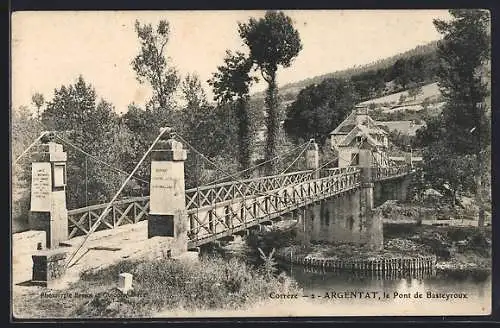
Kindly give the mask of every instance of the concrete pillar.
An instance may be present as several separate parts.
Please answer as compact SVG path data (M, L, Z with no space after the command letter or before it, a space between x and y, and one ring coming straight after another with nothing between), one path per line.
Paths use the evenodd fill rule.
M187 251L187 241L188 219L186 214L185 195L184 162L187 158L187 153L180 142L176 141L173 134L165 133L162 139L158 141L151 153L150 208L148 222L148 238L159 236L164 237L172 237L171 250L171 255L176 256Z
M66 204L66 168L67 154L63 150L62 145L54 142L46 142L38 146L38 148L33 154L31 188L31 195L29 225L31 230L36 230L45 231L46 235L47 247L52 249L58 247L59 243L68 239L68 220Z
M372 180L370 167L361 168L361 184L360 207L360 219L364 222L366 222L365 240L368 247L374 250L381 250L383 247L383 242L382 219L381 215L374 215L373 211L374 207L373 194L374 185Z
M310 218L308 218L309 212L308 207L310 206L305 206L298 209L297 208L296 215L297 220L296 233L296 240L304 245L308 245L310 242L310 233L309 228Z
M353 241L360 242L362 234L364 234L363 219L365 218L361 214L361 191L355 189L351 194L350 200L351 208L351 212L354 219L354 226L352 230Z
M338 216L338 210L339 202L337 197L333 197L328 201L329 205L330 216L329 235L329 241L331 242L335 241L335 234L337 229L337 225L339 221Z
M368 149L359 149L358 157L359 156L358 162L360 167L370 167L376 164L374 163L373 162L373 158L372 151Z
M32 282L39 283L48 288L52 288L66 272L66 258L67 254L64 248L58 248L54 249L44 250L38 252L32 256L33 265L32 268Z
M408 196L408 191L410 186L411 180L411 176L406 176L402 178L398 185L398 200L404 202L407 200Z
M319 178L319 151L318 144L313 140L315 139L311 139L311 142L308 149L307 149L305 153L306 165L307 170L315 170L314 175L315 178Z
M310 224L310 229L309 235L310 233L310 239L315 241L320 240L320 233L322 228L321 223L322 218L321 217L321 203L319 202L315 202L317 203L313 203L310 207L310 210L311 220L308 221L312 224Z
M384 192L383 183L381 182L374 182L374 207L377 207L384 203L386 200L386 196Z

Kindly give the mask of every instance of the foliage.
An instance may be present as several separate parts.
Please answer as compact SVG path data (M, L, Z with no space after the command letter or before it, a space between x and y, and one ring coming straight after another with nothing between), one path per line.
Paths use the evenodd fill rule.
M43 94L37 92L32 95L32 102L35 106L37 109L37 118L40 118L40 110L43 105L44 105L45 101Z
M406 150L409 146L413 147L415 143L415 137L409 135L396 130L390 130L389 133L388 139L392 142L390 142L391 147L395 147L397 149Z
M12 228L14 233L26 230L28 227L28 219L29 212L31 173L30 158L29 153L18 161L16 165L12 165L12 221L13 225ZM31 114L29 108L22 105L19 109L11 111L11 138L10 142L12 163L16 160L31 143L39 136L42 131L42 127Z
M398 101L398 104L401 104L405 102L407 97L405 94L401 94Z
M87 303L74 308L71 314L80 317L147 317L163 311L176 311L187 308L191 311L210 309L237 309L265 299L270 292L289 293L297 292L298 288L292 281L280 279L273 276L264 277L259 271L236 259L225 260L218 257L202 259L199 263L187 263L161 260L149 261L124 261L95 273L86 273L74 288L96 285L113 286L119 273L128 272L134 275L134 290L147 293L147 297L125 297L113 290L106 290L108 297L104 297L104 292L99 292Z
M103 100L97 102L97 97L94 88L80 76L74 85L64 86L55 90L53 99L48 102L46 110L42 113L42 122L50 130L56 130L63 139L113 167L120 168L126 158L123 154L129 152L129 135L123 129L111 104ZM88 200L99 203L109 200L122 183L124 176L112 171L81 152L74 149L59 140L54 140L65 145L68 154L67 177L68 175L67 189L68 208L86 206Z
M289 67L302 48L301 42L298 31L294 28L291 18L287 16L282 12L276 11L267 11L264 18L258 20L251 18L248 23L239 23L239 33L245 44L249 47L251 60L258 67L263 78L268 84L265 100L267 114L266 121L267 133L265 153L265 159L269 160L276 157L277 152L276 147L278 139L279 129L278 96L278 90L276 82L276 77L278 66ZM276 168L276 163L271 160L267 166L268 173L273 173Z
M438 44L438 53L441 63L438 73L440 89L446 104L441 116L434 120L428 121L427 128L417 132L417 143L428 148L424 153L424 166L426 179L437 189L442 189L448 184L454 205L456 192L470 193L475 191L478 196L483 194L483 181L486 174L485 169L488 165L489 160L485 155L489 145L489 130L490 120L487 114L487 109L484 103L489 93L488 88L481 75L481 70L490 57L489 14L483 10L449 10L453 18L450 22L438 20L433 21L437 30L444 35L443 41Z
M287 117L285 120L284 127L287 134L298 140L304 141L313 138L322 146L328 137L328 135L335 127L341 123L354 107L355 97L352 84L345 80L332 78L324 81L318 85L312 85L301 90L297 98L287 109Z
M267 256L259 246L258 250L260 254L260 258L262 259L263 263L263 269L264 275L267 279L271 280L277 270L277 263L273 257L275 252L275 248L273 248L269 254Z
M160 125L165 124L168 120L171 109L174 106L172 96L176 89L180 81L177 72L174 68L169 66L169 58L164 57L165 48L169 40L170 32L170 24L165 20L161 20L154 31L151 24L146 24L141 26L140 22L136 20L135 25L135 29L141 45L141 52L132 60L132 66L137 75L137 80L142 83L148 82L151 86L153 91L153 96L149 103L149 107L158 111L158 115L161 120Z
M438 31L444 35L443 42L439 44L438 50L442 63L438 73L441 92L448 105L443 110L448 136L451 140L450 145L455 152L463 154L477 153L489 144L489 127L490 123L486 115L486 106L479 106L489 94L487 87L479 71L483 65L490 57L489 13L484 10L457 10L449 10L454 19L450 22L435 20L435 25Z
M229 105L215 107L209 106L204 106L194 110L183 109L180 113L181 117L178 121L182 122L181 135L189 144L200 152L212 162L217 162L217 168L223 168L225 172L231 168L230 164L236 156L237 149L233 146L233 141L236 137L237 119L233 110ZM188 149L188 158L185 163L186 181L186 187L190 188L205 184L209 182L205 172L207 170L216 170L216 168L200 155L196 153L193 149ZM224 174L219 171L212 173L211 178L216 178Z
M240 52L233 53L228 50L224 59L224 65L218 67L218 71L214 73L212 77L208 82L213 87L215 100L221 105L230 104L233 106L238 120L238 149L240 170L246 170L250 167L251 157L251 145L252 129L250 120L251 116L248 106L248 95L250 86L256 79L251 77L249 73L253 65L252 61Z
M214 88L214 99L220 103L225 103L234 101L239 98L247 96L249 92L249 88L253 82L257 82L257 78L251 77L249 73L254 63L241 52L236 52L234 53L227 49L224 61L224 65L218 66L217 70L208 82Z
M473 155L460 155L453 152L450 149L445 143L438 142L432 144L425 149L423 154L424 160L423 166L425 179L432 182L432 186L442 192L451 196L452 204L455 204L456 193L471 191L474 187L474 181L473 177L477 170L477 163Z
M206 95L202 87L201 82L197 74L188 74L182 82L181 89L184 98L186 102L186 109L194 110L204 106L209 105L207 100Z

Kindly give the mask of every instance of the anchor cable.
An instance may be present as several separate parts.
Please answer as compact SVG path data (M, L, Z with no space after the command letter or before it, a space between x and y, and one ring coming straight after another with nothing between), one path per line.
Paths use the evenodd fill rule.
M160 133L156 138L140 160L116 193L112 199L108 204L92 227L89 232L85 237L82 243L78 247L75 252L71 255L65 266L66 268L69 267L70 263L80 250L84 246L88 240L91 234L94 233L97 228L101 223L101 221L108 212L115 201L126 185L143 162L156 144L168 129L160 129Z

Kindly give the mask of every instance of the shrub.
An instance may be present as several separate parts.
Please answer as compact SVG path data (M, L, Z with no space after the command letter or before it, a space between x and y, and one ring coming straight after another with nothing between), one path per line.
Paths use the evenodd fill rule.
M168 260L144 261L123 261L117 264L97 272L83 274L78 284L105 284L111 287L121 272L128 272L134 275L134 291L145 293L145 297L124 297L119 293L114 292L112 288L104 293L99 293L88 302L74 311L76 316L87 317L101 316L106 317L145 317L157 312L169 309L187 308L192 309L234 309L265 298L271 292L297 292L297 284L283 276L274 277L275 269L274 260L271 253L268 257L270 265L264 267L264 272L270 270L273 274L262 275L258 270L237 259L226 260L219 257L214 257L203 259L196 263L185 263Z

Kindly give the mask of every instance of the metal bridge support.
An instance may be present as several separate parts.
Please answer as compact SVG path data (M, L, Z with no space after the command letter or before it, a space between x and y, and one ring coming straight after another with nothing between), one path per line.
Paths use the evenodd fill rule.
M307 170L314 170L314 178L319 178L319 151L318 144L313 140L315 139L311 139L310 144L308 148L305 153L306 165Z
M47 247L52 249L58 247L59 243L68 239L68 218L66 204L66 168L67 154L63 150L62 145L54 142L43 142L33 154L31 185L31 195L29 225L31 230L35 230L44 231L46 235L46 245L41 245L41 248Z
M172 239L168 246L172 257L180 255L187 252L188 236L187 238L188 219L186 214L184 169L184 162L187 158L187 153L180 142L173 139L173 134L166 133L164 137L158 141L151 154L150 208L148 223L148 238L152 238L157 236L164 237L171 237Z

